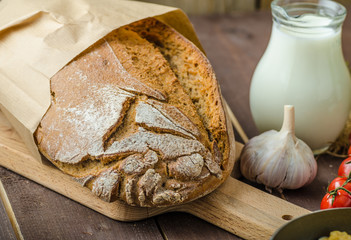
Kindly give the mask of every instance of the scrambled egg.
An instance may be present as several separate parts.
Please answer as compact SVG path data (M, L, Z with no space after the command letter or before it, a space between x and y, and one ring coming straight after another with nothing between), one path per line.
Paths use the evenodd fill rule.
M329 237L323 237L318 240L351 240L351 234L350 236L347 232L333 231L331 232Z

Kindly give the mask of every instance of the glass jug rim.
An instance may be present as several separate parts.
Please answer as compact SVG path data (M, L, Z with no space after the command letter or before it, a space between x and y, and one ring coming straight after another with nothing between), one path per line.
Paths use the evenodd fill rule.
M274 21L281 24L288 26L299 28L318 28L329 27L336 28L340 27L345 19L347 11L345 7L338 3L331 0L273 0L271 3L271 8ZM321 17L325 19L325 21L312 21L302 17L308 15L313 15Z

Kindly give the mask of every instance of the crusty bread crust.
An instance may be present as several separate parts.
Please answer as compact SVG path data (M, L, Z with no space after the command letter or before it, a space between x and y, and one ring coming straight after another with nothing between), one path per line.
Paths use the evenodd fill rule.
M126 27L136 32L142 37L153 43L156 48L158 48L168 62L172 70L183 87L184 91L189 95L196 108L199 115L205 127L208 131L209 138L214 139L221 151L226 154L229 149L227 136L227 124L219 86L214 73L213 69L205 55L191 42L172 28L154 18L149 18L133 23Z
M144 206L166 206L188 202L209 193L222 183L230 173L233 162L228 160L232 151L229 141L227 123L222 104L219 87L207 58L190 42L171 28L155 19L150 18L115 30L78 56L51 78L52 103L34 134L38 147L42 154L64 172L72 176L98 196L106 201L120 199L131 205Z

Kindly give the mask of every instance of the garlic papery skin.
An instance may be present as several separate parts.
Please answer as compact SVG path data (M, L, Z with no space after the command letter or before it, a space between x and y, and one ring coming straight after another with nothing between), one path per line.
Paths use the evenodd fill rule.
M312 151L308 145L295 136L295 120L294 106L290 105L284 105L284 119L282 127L280 131L271 130L263 133L249 140L243 149L240 161L240 169L243 176L251 181L266 185L267 190L271 192L271 189L276 189L281 192L284 189L297 189L312 182L317 173L317 164Z

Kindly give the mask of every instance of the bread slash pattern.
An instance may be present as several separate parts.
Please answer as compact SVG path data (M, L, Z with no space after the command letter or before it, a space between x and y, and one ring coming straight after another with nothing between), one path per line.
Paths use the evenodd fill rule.
M166 206L185 202L201 196L208 191L199 191L206 184L215 186L223 179L223 155L217 146L217 141L210 135L211 129L206 128L192 99L186 92L174 73L170 65L157 47L128 28L120 28L99 41L73 60L57 73L51 80L52 103L34 135L41 153L63 171L77 179L82 185L91 189L93 193L105 201L124 200L127 204L141 206Z

